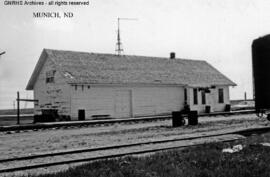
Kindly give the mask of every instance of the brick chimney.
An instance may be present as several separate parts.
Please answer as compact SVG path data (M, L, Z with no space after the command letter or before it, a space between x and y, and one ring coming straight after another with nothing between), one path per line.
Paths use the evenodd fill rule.
M171 52L170 55L170 59L175 59L175 54L176 56L175 52Z

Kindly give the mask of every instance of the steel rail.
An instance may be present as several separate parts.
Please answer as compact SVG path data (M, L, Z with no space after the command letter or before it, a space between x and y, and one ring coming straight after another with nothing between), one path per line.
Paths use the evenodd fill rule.
M81 153L98 151L115 149L120 148L121 148L144 145L153 144L157 144L171 142L180 141L191 140L195 139L212 137L225 135L232 134L238 134L242 135L247 136L254 133L262 133L270 131L270 127L264 127L260 128L244 129L241 130L231 131L223 133L212 134L206 135L197 136L180 138L168 139L164 140L160 140L145 142L136 143L126 144L111 146L105 146L101 147L89 148L74 150L58 152L54 153L50 153L34 155L17 157L14 158L0 159L0 163L8 162L12 161L27 160L38 158L47 157L57 156L70 154Z
M28 170L33 169L48 167L67 164L83 162L89 162L99 160L109 159L113 158L117 158L125 156L134 155L138 155L140 154L151 153L166 150L170 150L180 148L190 147L194 146L198 146L203 144L205 143L197 143L199 144L183 145L165 148L159 148L148 150L142 150L125 153L121 153L110 155L101 156L97 157L85 158L72 160L68 160L64 161L47 163L34 165L24 166L11 168L3 169L0 170L0 173L6 173L11 172ZM224 140L219 142L227 142L236 141L236 139L231 139L229 140Z
M57 156L64 155L81 153L98 151L109 150L115 149L122 148L137 146L153 144L158 144L171 142L182 141L198 139L203 138L213 137L231 134L235 134L235 132L228 132L224 133L214 134L198 136L182 138L169 139L163 140L159 140L146 142L136 143L126 144L111 146L107 146L92 148L81 149L75 150L58 152L54 153L50 153L35 155L26 156L11 158L4 159L0 159L0 163L8 162L12 161L27 160L39 158Z
M36 158L40 158L52 156L56 156L69 154L89 152L106 150L122 148L145 145L150 144L156 144L160 143L160 144L164 143L180 141L191 140L203 138L216 137L224 135L229 135L238 134L242 135L247 136L257 133L258 134L264 133L270 131L270 126L266 127L262 127L246 129L242 129L223 133L217 133L217 134L197 136L184 138L174 139L162 140L145 142L141 143L126 144L122 145L93 148L78 150L61 152L57 153L44 154L25 157L12 158L8 159L3 159L0 161L1 163L13 161L18 160L28 160ZM126 153L122 153L118 154L87 158L71 160L62 161L58 162L47 163L35 165L24 166L4 169L0 169L0 173L12 172L16 171L20 171L38 168L53 166L62 165L66 164L82 162L98 160L120 157L130 155L142 154L147 153L153 152L178 148L184 147L197 146L203 144L201 143L193 145L185 145L177 146L166 148L158 148L150 150L145 150L137 151ZM230 141L234 141L237 139L233 139L229 140L223 140L220 142Z
M170 115L166 115L164 116L155 116L151 117L133 118L119 119L99 120L79 121L62 122L44 123L43 123L23 125L1 126L0 127L0 132L15 131L35 130L42 129L58 128L65 127L70 127L74 126L76 127L94 125L112 124L119 123L140 122L149 121L153 121L170 119L173 117ZM255 110L246 110L242 111L222 112L205 114L199 114L199 117L212 116L226 115L228 116L240 114L250 114L255 113Z

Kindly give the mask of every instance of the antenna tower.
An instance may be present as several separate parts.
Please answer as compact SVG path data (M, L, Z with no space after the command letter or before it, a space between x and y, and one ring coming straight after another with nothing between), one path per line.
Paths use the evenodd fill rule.
M124 51L123 48L120 35L120 20L138 20L135 18L117 18L117 28L118 26L117 31L117 37L116 48L115 52L116 51L118 55L122 55L120 54Z

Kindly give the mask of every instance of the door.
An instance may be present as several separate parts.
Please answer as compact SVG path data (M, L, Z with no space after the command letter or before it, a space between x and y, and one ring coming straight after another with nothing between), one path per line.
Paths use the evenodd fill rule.
M131 90L119 90L115 92L115 110L115 117L119 118L124 117L130 117L132 116L131 109Z
M81 109L82 110L78 110L78 120L85 120L85 110Z
M212 91L206 95L208 96L207 99L207 105L211 106L210 107L210 111L213 112L215 111L215 107L216 103L215 98L215 91L214 90L210 90Z

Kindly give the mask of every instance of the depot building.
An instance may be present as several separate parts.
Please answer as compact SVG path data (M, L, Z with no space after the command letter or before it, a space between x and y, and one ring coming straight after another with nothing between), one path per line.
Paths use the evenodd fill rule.
M196 110L199 112L205 112L207 106L211 112L224 111L226 105L230 104L229 91L230 86L237 85L205 61L176 58L173 52L168 58L106 54L57 50L44 49L41 54L26 88L34 91L34 99L39 101L34 104L34 112L36 115L40 114L45 110L54 110L61 116L69 116L72 120L85 119L92 119L98 116L104 116L112 118L123 118L167 114L173 111L182 111L187 104L191 110Z

